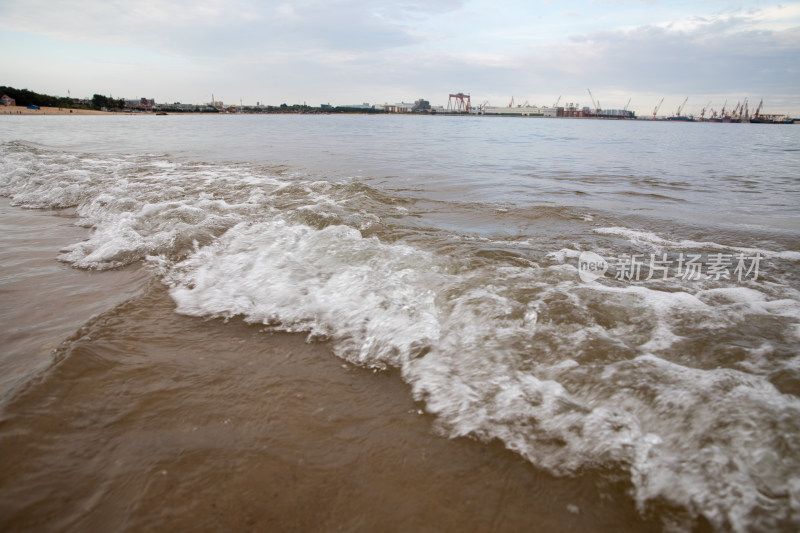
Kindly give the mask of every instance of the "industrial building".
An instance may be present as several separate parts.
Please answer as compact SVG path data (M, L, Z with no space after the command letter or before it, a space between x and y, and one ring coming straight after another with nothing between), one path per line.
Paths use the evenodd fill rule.
M526 106L518 106L516 107L487 107L475 108L475 112L479 114L490 115L519 116L546 117L554 118L558 116L558 108L550 107Z

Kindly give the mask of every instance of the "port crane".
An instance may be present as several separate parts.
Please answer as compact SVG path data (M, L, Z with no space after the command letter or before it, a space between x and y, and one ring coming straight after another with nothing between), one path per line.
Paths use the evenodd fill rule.
M704 116L706 112L706 110L710 107L711 103L711 101L709 101L707 105L702 108L700 115L701 119L701 121L704 120Z
M600 107L599 102L595 101L590 89L586 88L590 96L592 103L595 108L595 112L596 116L599 116L601 111Z
M557 100L555 104L554 103L553 108L557 108L560 101L562 97L562 95L560 95Z
M677 108L676 115L674 116L679 117L680 117L683 110L685 106L688 101L688 95L681 105Z
M656 118L656 116L662 104L663 104L664 99L663 96L661 100L655 107L653 113L653 120L657 119Z
M759 117L763 104L763 99L761 99L757 108L753 116L753 117L757 119Z
M623 111L627 111L631 101L631 98L629 98L628 102L626 104L623 109Z

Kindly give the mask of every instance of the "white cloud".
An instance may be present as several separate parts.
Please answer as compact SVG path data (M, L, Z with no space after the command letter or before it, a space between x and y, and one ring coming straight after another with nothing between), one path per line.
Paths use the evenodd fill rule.
M31 33L69 41L125 46L138 46L185 55L216 56L251 53L258 47L277 49L313 47L375 49L413 44L419 39L410 24L420 17L458 9L461 1L399 2L352 0L309 0L297 2L260 2L253 0L236 0L225 2L205 0L200 2L139 0L132 2L113 1L93 2L62 1L55 5L49 0L28 0L23 3L5 3L0 6L0 28L11 31Z

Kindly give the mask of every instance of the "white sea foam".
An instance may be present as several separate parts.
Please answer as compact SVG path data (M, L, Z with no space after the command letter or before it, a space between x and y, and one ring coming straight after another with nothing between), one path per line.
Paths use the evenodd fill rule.
M565 263L567 259L575 259L580 256L581 252L574 249L564 248L554 252L549 252L545 257L550 260L560 263Z
M713 242L704 242L689 240L672 241L659 236L653 232L635 230L621 227L596 228L593 232L604 235L613 235L625 238L633 243L649 245L659 248L673 248L681 250L705 250L710 249L737 252L751 256L759 254L763 257L800 261L800 251L775 251L757 248L726 245Z
M79 268L99 269L118 268L157 254L179 255L190 250L193 242L208 243L239 222L255 215L267 213L283 200L282 192L292 186L296 191L289 195L297 208L321 211L336 208L336 202L320 192L331 185L324 182L285 181L269 174L255 175L247 168L166 162L158 158L135 156L121 156L102 159L84 157L74 154L17 149L6 150L0 162L0 194L10 197L13 204L30 208L56 208L75 207L81 223L92 230L87 240L67 247L58 258ZM364 221L375 221L374 215L364 214Z
M390 364L400 367L417 351L435 341L439 336L433 301L446 265L437 263L430 254L402 245L384 245L376 239L363 239L357 230L344 226L329 226L319 231L303 225L292 225L279 221L238 225L213 244L200 250L175 268L167 279L175 286L171 292L180 312L193 315L242 316L249 321L280 325L282 330L301 331L334 339L336 352L353 362L380 367Z

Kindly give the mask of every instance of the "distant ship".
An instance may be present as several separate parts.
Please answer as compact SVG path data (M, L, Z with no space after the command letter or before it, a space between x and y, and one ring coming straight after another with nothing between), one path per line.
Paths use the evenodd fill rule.
M751 118L749 121L751 123L768 124L792 124L796 122L796 121L783 115L762 115Z

